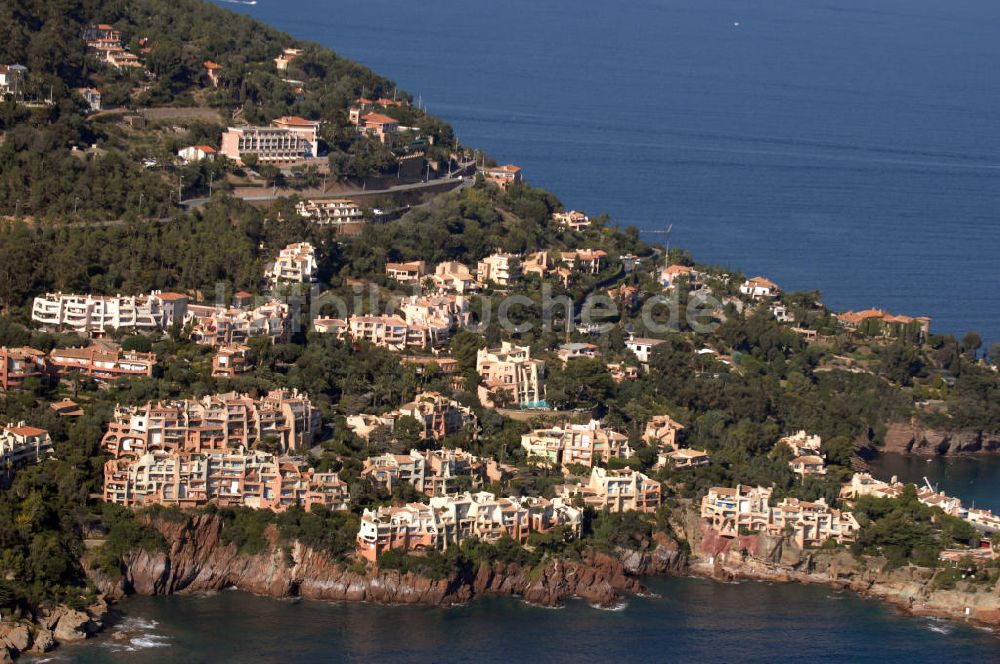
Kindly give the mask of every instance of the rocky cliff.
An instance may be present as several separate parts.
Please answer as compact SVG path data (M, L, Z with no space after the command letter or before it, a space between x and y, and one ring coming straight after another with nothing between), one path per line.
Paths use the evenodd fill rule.
M635 576L681 570L685 561L676 542L661 534L644 552L621 551L615 556L587 549L579 560L547 560L534 569L499 563L477 565L475 569L443 579L429 579L392 570L363 573L349 569L325 553L294 543L279 543L276 532L269 533L272 546L258 554L243 554L222 539L222 520L213 515L195 515L182 521L154 521L169 545L165 552L132 551L123 562L121 579L111 579L92 567L87 573L107 597L115 599L131 593L146 595L196 592L234 587L253 593L277 597L299 596L307 599L409 604L445 605L465 602L479 595L519 596L530 602L552 607L574 596L596 605L607 606L616 603L623 593L641 593L644 589Z
M927 456L995 453L1000 452L1000 431L990 432L969 430L947 431L924 428L917 422L892 423L888 426L882 451L888 453L914 454Z

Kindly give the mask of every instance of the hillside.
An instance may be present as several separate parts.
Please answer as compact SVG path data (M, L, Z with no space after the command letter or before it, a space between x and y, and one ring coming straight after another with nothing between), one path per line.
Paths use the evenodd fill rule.
M889 570L916 565L951 578L941 552L979 546L980 536L967 522L900 489L899 496L844 502L841 490L888 439L892 450L934 447L902 438L993 442L1000 427L1000 381L974 334L961 339L926 332L917 318L881 316L850 323L823 305L819 292L787 293L766 279L699 263L682 249L654 246L602 214L574 227L557 219L567 210L556 195L520 181L498 182L457 143L450 126L412 106L392 82L315 44L303 43L244 17L195 0L12 0L0 8L0 64L24 64L28 73L0 110L0 346L53 360L53 351L95 349L148 362L149 372L108 378L96 372L50 368L0 393L0 424L26 422L52 436L52 458L10 466L0 494L0 613L36 636L66 620L65 641L98 628L103 594L224 588L242 578L226 561L257 571L273 563L287 565L253 577L280 596L296 594L305 550L315 565L309 597L395 599L379 590L385 578L424 588L431 603L530 591L545 604L580 594L604 603L641 587L610 557L661 555L660 566L633 565L628 573L681 571L701 535L688 523L712 488L769 486L775 500L855 511L858 532L820 542L825 557L851 559L860 579L872 560ZM241 439L241 454L280 460L310 478L333 475L349 496L344 509L293 506L273 511L232 500L106 502L113 452L102 440L122 408L232 397L260 401L275 393L306 395L319 423L306 445L284 447L280 434ZM389 551L368 561L356 551L359 524L382 508L437 499L408 481L377 483L371 460L437 452L469 454L496 473L452 478L452 492L476 490L547 505L561 501L578 519L569 527L419 552ZM427 310L444 300L468 318L424 345L320 332L314 318L333 325L376 318L386 302L401 302L456 265L462 288L438 287ZM78 334L69 321L46 325L35 312L35 299L59 292L93 297L165 296L200 312L160 326L112 325ZM192 146L219 148L227 127L269 124L289 116L318 124L315 154L295 165L257 163L250 153L184 163L177 151ZM540 363L545 399L523 399L486 380L479 354L508 341ZM370 182L390 192L368 202L355 235L305 217L298 203L326 195L332 185L363 192ZM237 300L289 306L285 332L208 342L204 319L246 313ZM589 428L606 434L621 450L561 462L531 449L531 435ZM641 474L657 504L643 510L596 504L587 480ZM314 249L314 281L276 284L264 279L285 247L302 243ZM439 395L461 425L430 434L405 408L427 393ZM120 35L121 49L107 52L138 63L120 68L98 58L80 35L99 24ZM405 128L394 141L352 122L350 109L367 101ZM797 468L789 435L815 434L822 473ZM506 283L481 278L493 258L529 266ZM247 370L227 373L218 366L223 346L246 352ZM392 190L407 178L449 182L448 192ZM211 435L184 439L200 456L218 453ZM646 432L665 417L673 428L669 445ZM702 452L705 463L683 468L670 453ZM191 584L168 561L207 571ZM102 111L89 107L80 88L100 90ZM409 283L390 270L423 262ZM52 407L67 399L84 412L71 417ZM981 578L997 580L997 562L982 562ZM263 200L239 196L244 188L274 192ZM411 328L422 331L440 323L429 313ZM579 326L597 308L603 328ZM589 575L594 587L568 577L567 570ZM408 160L420 160L416 175L404 173ZM460 167L471 177L445 175ZM362 432L365 416L378 424Z

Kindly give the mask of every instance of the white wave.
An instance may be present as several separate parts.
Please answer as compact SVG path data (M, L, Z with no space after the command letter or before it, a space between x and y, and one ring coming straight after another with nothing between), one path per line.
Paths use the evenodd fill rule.
M954 630L954 626L942 621L931 620L934 622L930 622L926 625L929 630L941 634L946 635L951 634Z
M145 634L131 639L129 643L137 649L161 648L170 646L170 639L164 635L152 634Z
M139 631L155 629L159 623L155 620L134 616L129 616L116 626L114 631L118 632Z
M622 611L626 609L628 605L628 601L623 600L612 606L607 607L593 604L588 605L592 608L605 611L617 612Z

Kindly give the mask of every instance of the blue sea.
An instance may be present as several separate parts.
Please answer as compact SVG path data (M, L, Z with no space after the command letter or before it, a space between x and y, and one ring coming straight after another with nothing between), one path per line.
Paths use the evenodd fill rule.
M666 578L647 582L659 598L632 598L616 611L598 610L576 601L561 609L538 608L510 599L483 599L458 608L387 607L353 603L289 602L226 591L202 597L133 598L120 605L130 616L115 630L122 632L118 639L108 636L57 651L55 660L88 663L209 662L214 664L260 662L394 662L496 664L531 662L598 664L610 662L790 663L830 661L869 662L979 663L1000 660L1000 639L993 633L950 622L905 616L878 602L814 586L790 586L759 583L724 584L706 580Z
M659 232L672 224L671 244L691 250L697 260L769 275L787 290L821 290L826 303L837 310L882 307L895 313L932 316L932 330L957 334L976 329L988 340L1000 340L1000 74L1000 4L994 0L586 0L424 1L260 0L255 6L218 2L222 6L245 12L300 38L317 41L390 77L455 127L462 142L485 150L499 161L521 164L529 182L553 190L569 207L610 214L616 223ZM646 239L665 242L666 234L649 232Z
M989 340L1000 340L1000 94L1000 3L987 0L631 0L627 2L508 0L504 2L261 0L254 6L217 0L219 5L255 16L297 37L317 41L396 80L454 127L463 142L523 167L531 183L553 190L569 207L608 213L620 225L637 225L651 241L667 241L661 231L672 224L671 244L692 250L697 260L769 275L789 290L820 288L827 304L837 309L883 307L898 313L931 315L934 330L953 333L978 330ZM1000 637L968 625L902 616L880 603L818 587L668 578L647 581L659 598L631 598L617 611L601 611L575 601L561 610L540 609L512 600L489 599L450 609L275 601L231 591L195 598L133 598L123 603L123 636L63 649L57 658L85 662L226 662L287 661L540 662L679 661L716 662L999 662ZM937 461L885 458L876 467L877 475L929 480L970 503L1000 509L1000 459Z

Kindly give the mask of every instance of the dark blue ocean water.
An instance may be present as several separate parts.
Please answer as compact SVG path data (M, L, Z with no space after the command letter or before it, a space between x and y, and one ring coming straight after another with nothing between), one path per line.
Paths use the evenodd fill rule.
M1000 660L1000 639L994 634L954 623L901 616L885 605L818 587L747 583L732 585L694 579L653 579L648 584L661 598L634 598L618 611L603 611L576 601L559 610L531 607L514 600L481 600L464 607L447 609L279 601L228 591L205 597L135 598L120 607L130 615L123 625L128 636L120 640L107 637L61 651L60 659L89 663L202 662L466 662L478 664L529 662L600 664L608 662L823 662L987 662Z
M957 333L972 329L1000 341L1000 99L1000 4L993 0L607 0L399 1L261 0L253 7L218 1L220 5L253 15L298 37L318 41L391 77L455 127L462 141L524 167L528 180L556 192L568 206L609 213L617 222L655 231L673 223L673 243L692 250L698 260L768 274L788 289L821 289L828 305L840 309L880 306L899 313L932 315L935 330Z

